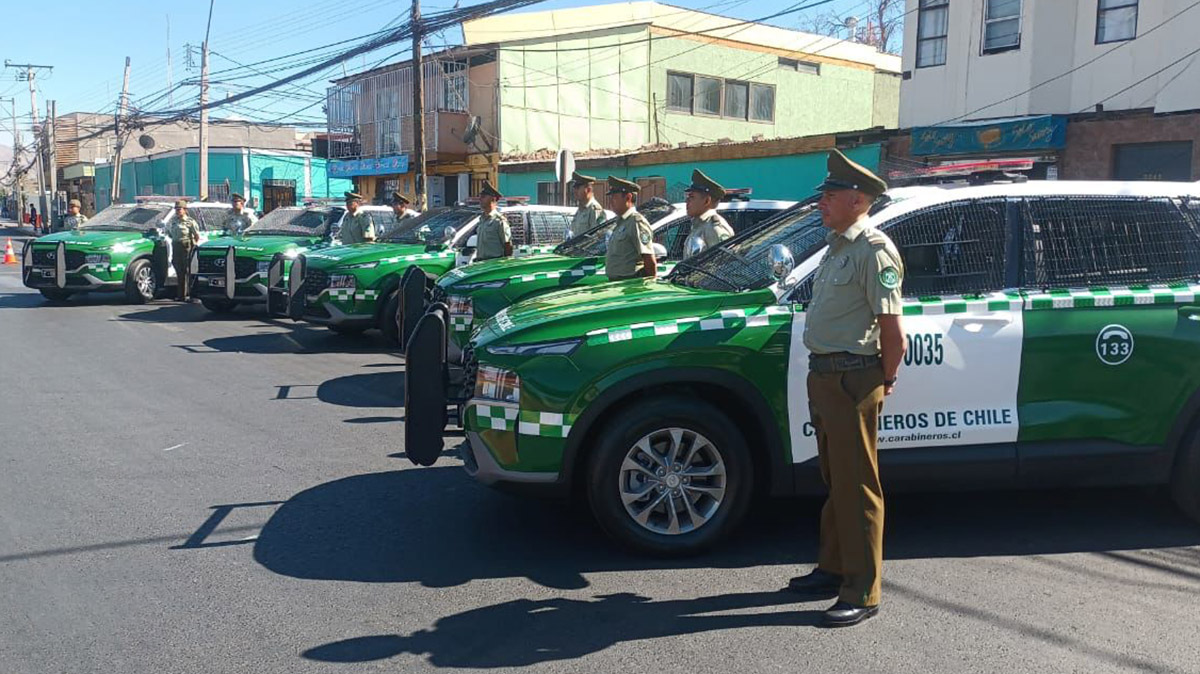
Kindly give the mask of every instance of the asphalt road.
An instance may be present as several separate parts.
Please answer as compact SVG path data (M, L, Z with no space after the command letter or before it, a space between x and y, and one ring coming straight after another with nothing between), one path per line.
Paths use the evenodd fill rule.
M642 559L615 550L580 510L503 495L474 484L448 456L431 469L413 468L402 454L402 361L375 337L350 338L265 320L254 311L216 318L197 305L123 306L116 297L90 297L68 306L52 306L20 286L16 267L0 267L0 667L5 674L60 672L311 672L517 669L550 672L1200 672L1200 528L1181 517L1159 493L1140 489L1066 492L901 496L890 499L882 615L852 630L814 628L827 602L799 602L777 589L814 560L817 503L777 501L760 508L744 532L709 557L669 562Z

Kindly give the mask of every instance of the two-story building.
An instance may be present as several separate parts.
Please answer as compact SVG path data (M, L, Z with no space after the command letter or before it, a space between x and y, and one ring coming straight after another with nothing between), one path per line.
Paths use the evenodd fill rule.
M1194 180L1200 178L1200 69L1196 35L1200 35L1200 6L1193 0L907 0L899 124L912 129L908 156L935 169L984 160L1006 159L1026 166L1023 171L1035 178Z
M897 127L900 60L866 45L650 2L632 2L561 10L497 15L463 24L464 46L430 54L425 60L425 122L430 204L448 203L474 195L485 177L507 190L511 181L527 191L532 182L507 180L505 165L525 165L563 147L584 158L718 142L732 144ZM405 61L334 81L328 97L330 172L354 177L359 190L378 201L395 189L411 192L413 186L411 64ZM539 189L533 200L552 201L560 197L553 189Z

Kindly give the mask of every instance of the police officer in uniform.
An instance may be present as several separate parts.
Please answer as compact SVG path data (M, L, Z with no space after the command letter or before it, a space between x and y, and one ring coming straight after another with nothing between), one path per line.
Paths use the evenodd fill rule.
M593 189L596 178L574 172L572 178L574 193L578 208L572 219L569 232L572 237L591 230L604 222L605 216L603 206L595 199Z
M657 272L657 263L652 245L653 232L648 221L636 209L634 204L640 188L636 183L609 176L608 181L609 189L607 193L609 209L618 214L615 225L607 244L605 267L607 277L612 281L624 280L640 276L654 278Z
M392 206L397 224L409 219L417 217L420 213L410 208L411 200L405 195L398 191L393 193Z
M176 273L178 293L178 300L183 301L190 301L190 261L192 252L200 240L199 225L187 212L187 200L176 200L174 207L174 212L168 224L168 233L172 241L172 265Z
M76 229L86 223L88 218L81 213L81 202L77 199L71 199L68 204L68 213L63 219L63 225L64 229Z
M513 249L510 225L496 207L496 201L503 196L493 187L489 181L485 181L480 196L480 202L483 213L476 229L477 244L475 261L479 261L501 257L507 257L513 255Z
M714 246L735 235L728 222L714 209L725 195L725 189L698 169L692 172L692 184L687 188L685 205L687 213L691 218L691 226L689 238L697 238L703 241L705 249ZM688 252L685 247L685 258Z
M345 192L345 200L347 212L344 216L339 235L340 240L343 245L349 245L359 243L373 243L376 238L375 226L370 215L360 209L363 199L361 194L350 192Z
M248 228L252 225L257 222L257 218L253 211L245 207L245 200L243 196L235 193L231 195L231 201L232 207L226 217L225 228L228 234L232 236L240 236Z
M884 181L835 150L828 158L828 177L817 189L823 193L818 204L830 246L816 273L803 338L810 355L807 383L811 420L816 430L821 471L829 493L821 513L817 567L806 575L791 579L789 589L815 597L838 597L838 601L824 613L825 626L851 626L877 614L880 601L884 504L877 462L877 423L885 397L893 392L906 345L900 319L903 264L894 243L883 233L867 223L870 206L887 189Z

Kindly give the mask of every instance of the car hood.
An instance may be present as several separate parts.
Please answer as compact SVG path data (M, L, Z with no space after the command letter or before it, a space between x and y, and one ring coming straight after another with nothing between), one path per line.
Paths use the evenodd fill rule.
M567 269L586 264L595 265L595 258L577 258L548 253L519 257L506 257L478 262L453 270L442 277L437 284L450 291L456 286L466 284L513 278L534 273Z
M269 258L276 253L287 253L298 249L302 250L319 242L319 237L286 236L263 235L248 237L225 236L210 239L199 247L202 252L215 248L225 248L233 245L239 254L243 253L256 258Z
M356 264L379 262L393 258L426 253L426 246L419 244L397 244L362 243L356 244L336 246L305 254L310 266L324 269Z
M482 346L501 341L508 343L528 343L581 337L592 331L688 317L705 317L718 311L727 304L763 303L757 294L716 292L673 284L662 280L635 279L559 291L539 296L507 308L485 322L476 336L477 345Z
M104 251L117 244L125 244L138 241L144 238L141 231L90 231L84 230L70 230L54 233L40 237L32 242L36 245L47 244L55 244L61 241L70 246L91 250Z

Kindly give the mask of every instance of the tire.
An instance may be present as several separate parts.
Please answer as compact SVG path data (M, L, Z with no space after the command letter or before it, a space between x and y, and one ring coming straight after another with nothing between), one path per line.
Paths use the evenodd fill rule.
M397 321L397 315L399 311L399 305L400 299L398 291L394 291L389 296L379 320L379 327L387 343L392 346L400 346L399 335L399 329Z
M50 288L39 289L39 291L44 298L51 302L65 302L71 297L73 293L64 289Z
M1194 521L1200 522L1200 425L1190 431L1179 451L1172 474L1171 487L1171 495L1178 507Z
M201 303L204 308L215 313L229 313L235 310L236 306L238 305L237 301L226 299L202 298Z
M602 439L590 455L586 474L588 502L599 525L618 542L639 552L662 557L679 557L697 554L716 544L738 526L750 507L755 479L753 461L746 443L731 420L717 408L705 402L676 396L658 398L626 408L615 416L600 433ZM675 447L690 459L676 462L683 470L667 472L661 465L651 477L644 470L630 469L629 465L656 466L639 445L644 439L659 458L668 456L676 434L683 440ZM724 469L720 475L686 475L689 465L696 474L707 469ZM646 494L626 506L622 493ZM645 525L636 521L633 511L648 511ZM678 532L672 532L670 505L676 505L674 525ZM693 512L701 514L703 520L691 517ZM686 497L691 507L682 502Z
M138 259L131 263L126 272L124 295L129 304L144 304L153 300L160 285L149 261L145 259Z
M327 325L328 329L337 334L347 336L357 336L362 335L366 328L358 326L336 325Z

